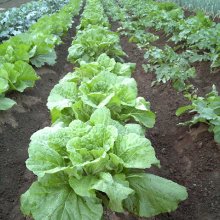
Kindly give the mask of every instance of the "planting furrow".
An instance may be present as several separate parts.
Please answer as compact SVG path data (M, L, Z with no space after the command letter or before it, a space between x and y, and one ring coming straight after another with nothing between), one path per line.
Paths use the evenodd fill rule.
M72 38L75 34L75 28L79 23L79 16L73 19L74 22L69 30L62 39L63 43L56 47L57 61L54 66L45 66L37 70L37 73L41 76L41 80L38 81L33 89L30 89L21 94L15 93L10 93L10 98L14 99L18 104L13 108L7 111L1 112L0 117L0 158L1 162L0 171L0 219L15 220L24 220L20 212L20 195L28 188L35 178L31 173L26 170L25 161L27 158L27 147L32 133L45 126L50 124L49 115L46 106L47 98L51 90L61 77L71 69L73 65L66 61L68 47L71 46Z

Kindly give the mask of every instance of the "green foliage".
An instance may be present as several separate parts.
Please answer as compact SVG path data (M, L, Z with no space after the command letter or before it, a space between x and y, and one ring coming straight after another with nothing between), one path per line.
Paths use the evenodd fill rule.
M192 103L189 105L182 107L181 107L176 111L176 115L179 116L187 111L190 111L190 113L194 113L193 119L182 124L187 124L192 125L200 122L209 124L209 131L214 133L215 141L220 144L220 97L214 85L213 88L211 92L209 93L204 97L200 97L196 95L192 95L188 97Z
M152 85L159 83L165 83L171 81L175 89L179 91L189 90L188 79L195 76L195 70L192 66L192 64L198 61L212 61L211 67L216 68L220 66L219 44L218 40L220 26L211 21L207 15L206 17L203 13L199 12L194 16L185 19L183 10L173 3L167 2L163 3L159 3L152 1L129 1L121 0L119 1L102 1L110 15L114 13L114 10L121 10L124 15L122 21L120 18L118 12L115 16L117 21L118 19L122 27L118 29L122 34L129 36L129 40L137 44L139 48L146 50L145 58L148 64L143 66L146 72L153 71L156 73L156 80ZM154 46L154 42L160 37L151 33L152 29L163 30L166 34L171 36L170 40L177 44L177 45L172 48L168 46L158 48ZM184 51L181 53L179 52L179 48ZM146 7L142 7L144 3Z
M195 76L195 70L194 68L190 66L190 64L186 58L185 60L184 54L180 54L180 55L174 52L172 48L168 46L165 46L164 50L154 47L153 47L146 52L144 57L147 59L149 64L144 66L144 68L146 72L151 71L155 71L156 77L156 81L152 83L161 83L159 82L165 83L169 81L172 81L174 88L178 91L182 91L186 89L187 88L186 83L187 79Z
M110 31L108 28L100 26L92 26L82 31L78 31L77 35L75 39L72 43L72 45L69 49L69 51L68 60L74 63L83 61L87 62L91 62L95 60L103 53L105 53L110 56L114 56L118 58L125 55L125 53L123 52L119 43L120 42L118 34Z
M0 96L0 111L5 110L7 110L13 107L14 104L15 106L16 102L11 99L7 98L3 96ZM2 83L0 78L0 85Z
M207 0L203 1L199 0L169 0L181 5L179 6L184 6L186 8L190 10L196 11L197 10L202 10L206 12L208 14L214 15L215 16L219 16L220 14L220 5L219 0ZM167 0L157 0L159 1L163 1L167 2Z
M71 121L75 118L83 121L87 121L94 110L101 107L105 106L109 108L113 118L123 122L133 119L148 128L154 127L155 119L155 115L150 110L150 104L140 97L137 97L137 86L134 78L126 77L131 75L132 64L126 64L116 63L114 59L110 59L106 54L102 54L96 62L82 64L75 72L69 74L61 80L59 84L54 87L49 97L47 106L51 110L52 118L54 122L58 119L66 123Z
M118 35L108 30L108 25L101 19L106 16L101 13L100 20L93 19L97 12L94 7L101 8L101 0L87 0L86 12L83 13L81 29L74 40L72 46L69 50L69 59L73 62L79 62L79 67L73 72L68 74L54 87L49 96L47 105L51 112L53 123L52 127L47 127L37 132L32 136L29 151L29 158L26 162L28 169L38 176L38 179L21 198L21 209L24 214L37 220L45 219L86 220L84 219L99 220L103 218L103 206L117 212L128 211L140 216L147 217L156 215L165 212L169 212L176 209L179 203L188 196L185 188L171 181L143 172L152 166L159 166L159 162L155 156L155 152L149 140L145 138L145 127L153 127L155 120L155 115L150 110L150 103L141 97L137 97L137 86L135 80L130 77L135 64L116 62L116 59L125 54L119 45L119 39ZM136 121L140 124L132 124Z
M91 25L95 25L99 26L108 27L110 26L108 20L107 16L105 15L104 10L99 0L95 1L89 1L86 5L84 9L84 11L82 15L80 24L78 28L81 29L85 29L89 26Z
M12 8L8 10L5 12L0 13L0 40L4 40L10 37L24 32L41 17L45 15L49 15L54 13L59 10L66 4L70 1L68 0L43 0L39 1L34 1L22 5L18 8Z
M169 2L161 3L162 2L146 1L142 0L136 1L130 1L120 0L119 2L121 6L125 8L127 13L129 13L132 20L128 23L137 23L136 25L140 30L146 30L146 28L153 28L157 30L163 30L167 35L171 35L170 40L179 45L178 46L183 48L187 47L195 53L199 53L200 55L204 55L204 57L212 62L212 68L216 68L220 66L220 60L219 51L220 45L219 41L220 25L215 23L207 16L203 13L199 12L194 16L189 16L187 19L184 15L184 11L179 7L175 6ZM144 29L140 24L145 24ZM142 7L144 3L145 7Z
M91 116L90 120L84 123L78 120L73 121L68 127L57 126L40 130L32 136L29 151L29 158L27 161L27 167L36 174L39 178L21 198L21 208L24 214L33 216L34 219L39 220L48 216L54 219L69 219L73 220L94 219L101 219L102 215L102 203L106 204L112 211L122 212L126 209L141 216L152 216L159 213L174 210L179 202L185 199L187 194L184 188L172 182L156 176L142 173L141 169L148 168L159 163L155 156L155 152L149 140L146 139L140 126L133 124L122 126L118 122L111 119L110 112L107 108L99 108Z
M5 101L10 100L5 98L4 97L6 93L12 90L23 92L25 88L29 87L33 87L36 80L39 79L34 70L28 63L29 63L37 67L40 67L46 64L52 65L55 64L56 58L56 54L54 49L56 45L61 43L60 36L65 33L70 26L72 22L72 15L79 10L80 1L73 1L71 0L70 3L58 12L52 15L43 17L36 23L32 26L28 32L20 34L11 38L0 45L0 96L4 98L4 105L2 101L1 103L2 107L0 107L1 110L5 110L12 106L13 106L11 101L5 106Z
M23 61L17 61L13 64L9 63L5 63L1 66L0 73L0 78L3 83L0 83L4 86L0 88L1 93L12 90L16 90L20 92L23 92L27 87L31 87L33 86L35 81L39 78L32 67L30 65Z

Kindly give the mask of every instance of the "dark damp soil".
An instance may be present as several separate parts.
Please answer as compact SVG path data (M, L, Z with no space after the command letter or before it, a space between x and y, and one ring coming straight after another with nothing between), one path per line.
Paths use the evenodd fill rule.
M0 0L0 7L3 11L4 10L14 7L18 7L23 4L29 2L33 0Z
M202 124L190 128L177 126L178 123L190 118L190 116L183 116L179 118L175 116L175 112L178 107L187 104L187 101L182 94L175 91L170 84L162 85L151 87L151 83L155 80L155 75L151 73L146 74L142 68L142 64L147 62L143 59L144 51L139 50L135 44L129 43L127 37L121 37L121 45L128 56L125 61L137 63L137 66L133 76L137 82L139 91L139 95L144 97L151 102L152 110L156 112L157 116L156 126L148 131L147 136L151 141L161 162L161 169L153 168L149 172L168 178L187 187L189 198L184 202L180 204L179 208L174 212L147 219L149 220L215 220L220 219L220 147L213 140L213 135L208 132L206 126ZM46 107L46 102L50 91L53 87L63 75L72 70L73 66L66 61L67 54L67 50L75 33L75 27L79 21L79 17L76 17L74 26L63 39L64 43L57 48L58 58L56 65L52 67L46 66L37 70L42 79L37 82L35 87L27 90L23 94L14 93L9 96L13 97L19 104L9 111L0 114L0 220L21 220L26 219L20 214L19 207L19 197L28 188L35 178L25 167L25 163L30 136L36 131L50 124L50 118L49 113ZM191 81L199 90L202 95L211 90L212 84L216 84L218 90L220 91L220 75L218 70L214 73L210 73L210 64L204 62L195 64L197 72L197 77ZM126 214L120 215L112 213L106 212L105 218L111 220L133 220L142 219ZM160 39L156 42L156 46L162 47L166 42L167 39L158 32ZM113 29L116 30L117 24L113 23Z
M72 39L75 35L75 28L79 23L79 16L74 19L75 22L72 27L63 38L63 43L56 48L57 54L58 55L57 62L53 67L45 66L36 70L41 77L41 78L36 84L34 88L27 89L23 94L13 93L9 95L12 98L19 103L10 110L5 112L0 112L0 220L21 220L25 219L21 214L19 210L19 201L20 195L26 191L35 178L25 167L25 160L27 159L28 155L27 151L31 135L36 131L50 124L50 116L46 106L47 98L51 90L61 77L73 69L72 65L66 61L68 53L68 49L71 45Z
M137 82L140 96L142 96L151 103L152 110L156 112L157 118L155 127L147 132L147 136L151 141L156 151L156 155L161 162L161 169L154 168L149 171L158 175L172 180L183 185L187 188L189 196L185 202L181 203L178 209L174 212L157 216L150 219L155 220L215 220L220 219L220 145L216 144L213 139L213 135L207 131L207 126L203 124L199 124L191 128L179 126L176 124L190 119L190 115L185 115L179 118L174 114L178 107L185 105L187 101L182 94L175 91L170 84L167 84L151 87L151 83L156 79L154 73L145 73L141 65L147 62L144 59L144 51L138 49L136 45L128 42L128 37L121 36L121 46L128 56L124 61L132 62L137 64L136 69L133 75ZM200 96L210 91L213 84L217 85L217 89L220 93L220 70L213 73L210 72L210 63L204 62L194 64L197 71L197 77L191 81L199 90ZM127 215L117 215L112 219L129 220L142 219ZM166 43L163 34L158 32L160 39L156 43L158 47ZM118 23L112 23L112 28L115 32L118 26Z

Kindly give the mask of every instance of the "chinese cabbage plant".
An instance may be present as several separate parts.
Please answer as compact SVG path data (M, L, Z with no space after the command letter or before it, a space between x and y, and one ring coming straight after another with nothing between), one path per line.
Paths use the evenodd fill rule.
M37 132L32 136L29 151L29 158L26 163L29 170L33 171L39 178L21 198L21 208L23 213L32 217L36 220L48 219L59 220L63 219L68 220L82 220L86 219L97 220L101 219L103 214L103 205L117 212L123 212L126 210L140 216L149 217L164 212L175 210L179 202L187 198L187 194L185 188L173 182L151 174L145 173L143 169L149 168L153 165L159 166L159 162L155 156L155 152L149 140L145 138L143 129L140 125L134 124L130 124L123 126L119 123L111 119L110 111L106 108L100 108L93 113L89 121L85 122L78 120L72 121L68 127L63 127L59 123L53 127L47 127Z
M107 21L100 0L87 0L85 10L82 17L82 22L76 37L69 49L69 61L80 64L72 73L68 73L52 90L49 96L47 105L51 112L53 125L36 132L31 138L29 150L29 158L26 162L27 166L38 178L21 198L21 209L24 214L38 220L86 220L98 220L103 219L103 210L108 208L116 212L128 211L142 217L148 217L175 210L180 202L186 199L187 193L185 188L173 182L145 172L152 166L160 166L150 141L145 138L145 128L152 128L155 122L155 115L150 109L150 103L138 95L136 82L131 76L135 64L129 63L119 63L120 57L125 55L120 46L118 34L109 31ZM100 12L100 17L96 18L98 8Z
M12 90L22 92L29 87L33 87L35 82L39 77L36 73L31 64L37 67L41 67L45 64L54 65L56 61L55 45L62 43L60 38L68 29L72 23L72 16L79 11L80 7L80 0L74 1L75 0L70 0L69 3L58 12L51 15L45 16L38 20L35 24L31 26L28 32L17 35L4 42L0 46L0 110L6 110L12 107L16 103L10 99L5 97L6 93Z
M90 116L95 109L105 106L109 108L113 118L122 122L133 120L138 122L148 128L153 128L155 121L155 114L150 111L150 103L145 101L145 99L141 97L137 97L138 94L136 81L132 78L126 76L131 74L132 64L126 64L116 63L114 59L110 59L106 54L102 54L96 62L82 64L80 68L76 69L76 72L69 74L56 85L52 91L48 99L48 107L51 111L53 121L60 120L58 121L69 122L74 118L76 118L85 121L89 120Z
M107 55L112 56L118 58L125 55L119 43L120 42L118 34L110 31L108 28L100 26L92 26L82 31L78 31L77 35L75 39L72 43L72 45L69 49L69 51L68 60L74 63L76 62L80 63L81 61L90 62L95 61L102 53L106 53Z

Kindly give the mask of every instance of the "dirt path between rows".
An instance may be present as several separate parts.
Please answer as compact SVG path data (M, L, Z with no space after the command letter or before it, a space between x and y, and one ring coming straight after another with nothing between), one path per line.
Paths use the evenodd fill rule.
M0 12L3 10L4 10L14 7L18 7L23 4L29 2L33 0L3 0L5 1L0 1L0 7L2 10Z
M20 196L30 185L33 182L34 178L33 174L26 170L25 161L27 159L28 155L27 151L31 135L36 131L46 126L50 125L50 118L48 110L46 106L47 99L50 92L54 85L58 83L59 79L67 73L67 72L72 71L73 66L69 63L66 60L68 53L68 49L70 46L72 41L72 37L75 36L75 28L79 23L79 15L74 20L75 22L73 26L63 38L63 44L56 48L57 54L58 55L57 62L53 67L45 66L37 70L37 71L41 78L36 84L34 88L27 89L24 93L20 94L18 93L10 94L10 97L17 101L18 105L14 107L10 110L5 112L0 112L0 220L21 220L25 219L21 214L19 210L19 200Z
M213 135L208 132L206 125L199 125L192 128L176 126L180 122L191 118L187 115L179 118L174 115L177 108L187 103L182 94L178 94L169 84L151 87L151 83L155 80L155 75L151 73L146 74L142 68L142 64L147 62L144 59L144 51L139 50L135 44L128 42L128 38L121 36L121 46L128 56L124 61L136 63L137 67L133 75L137 82L140 96L142 96L151 103L152 109L157 114L156 124L154 128L149 130L147 137L151 140L156 151L156 155L161 162L161 169L152 168L151 172L172 180L183 185L187 188L190 197L184 202L180 206L174 213L160 215L151 219L158 220L216 220L220 218L220 146L215 143L213 139ZM220 74L210 74L210 64L203 62L195 65L197 70L197 77L191 82L198 87L201 95L211 90L212 84L216 84L218 91L220 91ZM138 219L136 217L122 215L120 220L131 220ZM113 31L117 31L118 24L113 22L112 27ZM164 44L162 34L157 46Z
M129 43L127 37L121 37L121 45L128 56L124 61L137 63L137 67L133 76L137 82L139 90L139 95L144 97L151 102L152 110L156 112L157 116L157 121L155 127L149 130L147 136L152 142L162 166L161 170L154 168L149 171L151 172L170 179L179 183L187 187L189 195L188 200L182 203L177 211L148 219L157 220L215 220L220 219L220 147L213 140L213 135L207 132L207 127L200 125L189 130L187 127L180 127L176 125L190 116L184 116L178 119L175 115L175 111L178 107L187 103L182 94L178 94L169 84L151 87L151 82L156 79L153 73L147 74L143 71L142 64L146 62L143 57L144 52L139 50L135 44ZM57 48L58 57L58 61L55 66L51 67L46 66L38 70L41 79L37 82L35 87L27 90L21 94L15 93L10 95L19 103L11 110L0 114L0 220L24 220L19 210L19 197L30 185L34 181L34 176L25 168L25 161L27 158L27 150L30 140L30 136L36 131L50 124L50 118L46 103L50 91L63 75L72 70L72 66L66 60L67 54L67 50L75 33L75 27L79 22L79 16L77 16L73 27L64 38L64 43ZM209 71L209 64L205 63L201 63L196 65L198 76L193 82L200 90L202 94L208 91L213 83L217 84L217 88L220 92L220 75L217 74L211 75ZM107 213L104 218L112 220L132 220L139 219L129 215L115 215L111 213ZM113 30L116 30L118 25L113 22Z

